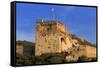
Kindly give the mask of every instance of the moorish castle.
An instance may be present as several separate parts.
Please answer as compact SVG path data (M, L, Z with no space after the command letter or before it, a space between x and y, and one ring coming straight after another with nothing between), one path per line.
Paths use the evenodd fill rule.
M70 35L70 34L64 24L63 25L60 21L54 20L47 21L43 20L38 20L36 23L36 32L35 36L36 34L35 43L36 43L35 46L35 56L39 56L46 53L55 53L68 52L70 50L74 50L72 49L77 47L77 49L75 49L79 52L79 56L81 54L83 55L83 54L89 57L97 58L96 57L96 48L95 46L85 45L81 45L79 44L77 39L73 39ZM83 39L80 40L84 41ZM82 51L80 50L83 49ZM80 53L81 51L82 53Z

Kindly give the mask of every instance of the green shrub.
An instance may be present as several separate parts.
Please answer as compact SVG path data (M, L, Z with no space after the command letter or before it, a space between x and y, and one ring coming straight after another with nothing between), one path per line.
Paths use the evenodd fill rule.
M63 62L63 58L58 56L52 56L52 57L47 59L48 62L51 63L62 63Z

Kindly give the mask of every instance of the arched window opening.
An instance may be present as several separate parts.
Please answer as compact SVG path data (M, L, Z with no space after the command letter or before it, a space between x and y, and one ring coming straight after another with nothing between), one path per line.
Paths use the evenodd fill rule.
M63 43L66 44L66 42L64 38L61 38L61 43L65 42Z

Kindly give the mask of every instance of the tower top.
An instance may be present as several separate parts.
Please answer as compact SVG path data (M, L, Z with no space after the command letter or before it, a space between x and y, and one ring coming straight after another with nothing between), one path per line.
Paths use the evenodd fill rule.
M51 31L53 30L62 31L60 32L64 33L68 32L67 29L64 24L57 20L44 20L40 19L42 20L37 20L37 26L38 24L37 28L39 26L45 28L45 29L50 27ZM40 29L41 29L41 28L40 27Z

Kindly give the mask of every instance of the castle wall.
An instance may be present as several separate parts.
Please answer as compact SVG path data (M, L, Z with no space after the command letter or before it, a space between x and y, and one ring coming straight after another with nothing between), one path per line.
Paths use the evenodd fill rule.
M36 56L46 53L53 53L67 51L68 48L71 47L71 43L69 39L67 37L68 34L66 33L66 29L64 25L56 21L50 21L52 22L47 23L49 22L40 22L37 24L36 31L36 41L35 54Z
M36 37L35 40L36 38L35 42L36 40L35 51L35 56L39 56L46 53L55 53L68 52L72 52L70 56L74 57L76 59L81 56L85 56L89 58L95 58L96 56L96 47L89 45L81 45L79 44L77 39L72 39L67 30L65 26L57 21L50 21L48 22L44 21L46 22L41 21L43 22L39 21L41 22L37 23L36 31L35 33ZM83 41L84 43L84 40Z
M23 45L18 45L17 43L16 48L16 53L23 55Z
M43 37L38 36L37 39L39 40L35 43L37 43L36 45L36 49L35 52L36 50L36 55L40 55L44 53L54 53L59 51L59 37L51 35Z
M96 47L94 46L86 45L86 56L89 58L95 58L96 56Z

